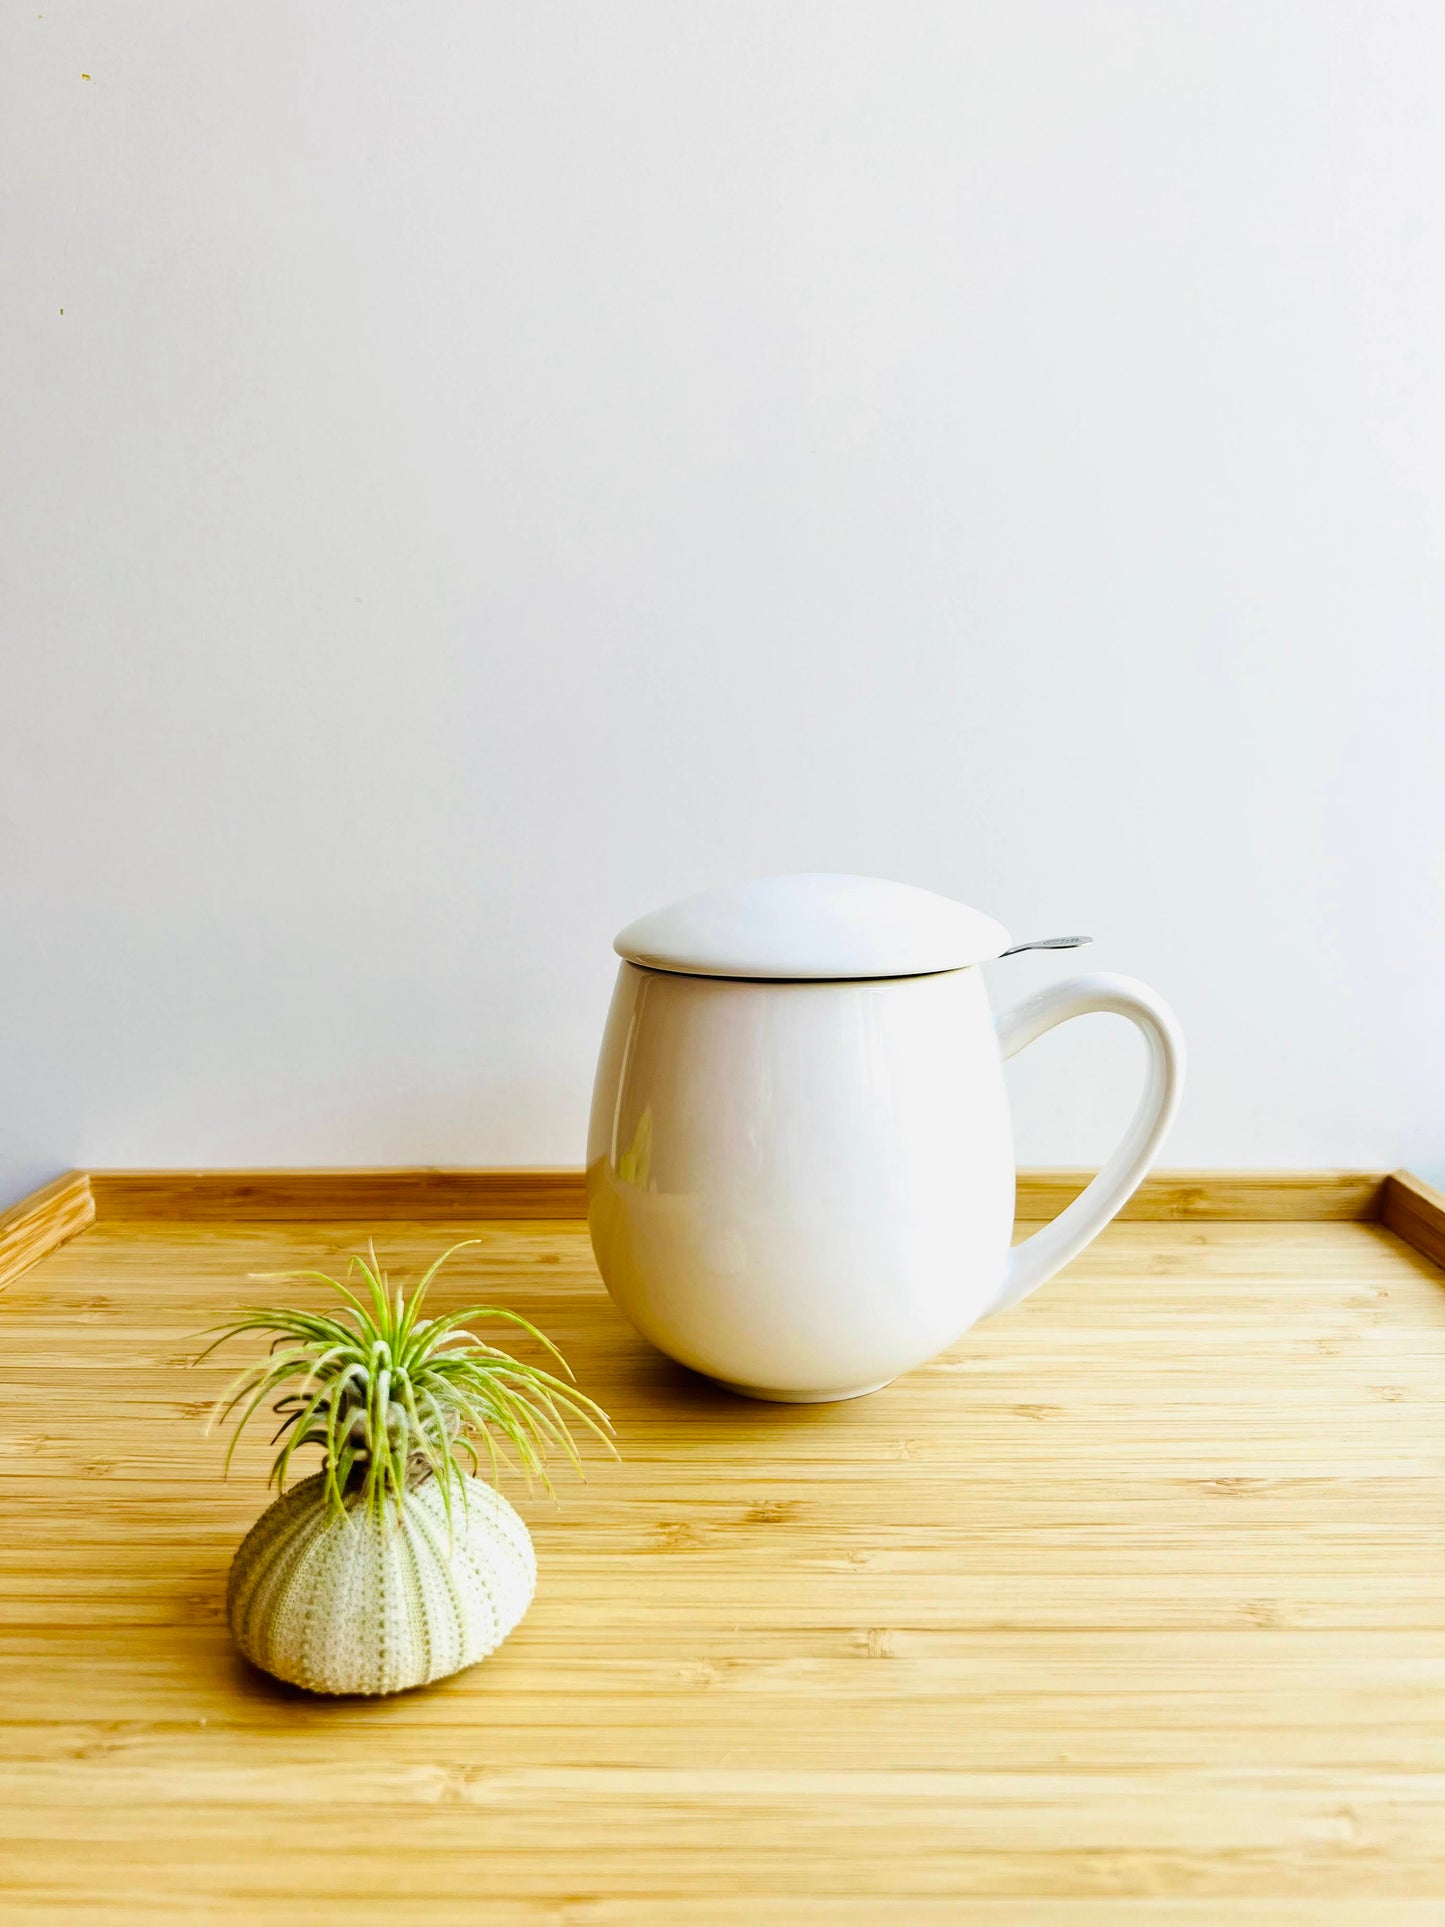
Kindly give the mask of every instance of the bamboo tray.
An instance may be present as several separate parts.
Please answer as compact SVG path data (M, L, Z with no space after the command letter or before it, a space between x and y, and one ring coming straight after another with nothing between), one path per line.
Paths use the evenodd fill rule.
M1438 1927L1445 1918L1445 1302L1445 1201L1404 1176L1195 1174L1158 1178L1059 1281L884 1392L843 1407L761 1406L730 1399L652 1354L615 1315L590 1260L577 1173L73 1174L0 1219L4 1327L0 1915L5 1921L478 1923L489 1927L1151 1927ZM323 1701L274 1685L233 1656L221 1612L228 1558L265 1499L260 1438L225 1485L204 1415L229 1366L188 1370L195 1332L256 1295L248 1272L331 1261L368 1234L402 1268L462 1228L483 1240L453 1262L447 1302L491 1296L544 1325L617 1420L624 1457L550 1505L515 1493L535 1530L542 1575L533 1611L497 1656L449 1683L387 1701ZM1083 1180L1043 1173L1021 1183L1022 1215L1047 1217Z

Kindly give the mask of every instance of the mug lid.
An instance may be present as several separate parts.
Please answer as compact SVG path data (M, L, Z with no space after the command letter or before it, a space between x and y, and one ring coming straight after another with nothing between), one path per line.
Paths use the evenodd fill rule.
M960 968L998 957L1010 942L1004 927L985 914L932 892L905 884L845 874L807 873L755 879L693 895L639 918L618 933L613 947L626 961L657 970L710 977L827 981L915 976Z

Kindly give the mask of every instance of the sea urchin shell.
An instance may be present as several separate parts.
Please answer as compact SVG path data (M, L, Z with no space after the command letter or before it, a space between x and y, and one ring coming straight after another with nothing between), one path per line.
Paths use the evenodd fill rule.
M325 1475L319 1473L290 1488L254 1524L235 1556L228 1585L227 1615L235 1641L246 1658L280 1679L322 1693L381 1695L449 1676L492 1652L520 1620L534 1594L536 1565L530 1534L514 1508L490 1485L461 1473L454 1474L450 1523L438 1480L429 1476L380 1511L348 1493L342 1513L328 1507Z

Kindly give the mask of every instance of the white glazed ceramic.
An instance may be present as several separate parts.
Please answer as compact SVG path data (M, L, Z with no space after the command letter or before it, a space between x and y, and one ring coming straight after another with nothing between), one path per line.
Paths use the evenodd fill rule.
M983 1317L1017 1303L1077 1254L1118 1211L1145 1175L1178 1105L1184 1047L1168 1007L1144 985L1119 976L1081 975L1041 991L995 1019L978 964L1007 947L1007 934L992 920L919 890L857 878L776 878L691 900L629 926L597 1071L588 1154L588 1224L609 1292L636 1328L667 1355L745 1395L773 1400L818 1401L859 1396L932 1357ZM1010 1251L1015 1172L1002 1060L1069 1016L1114 1011L1137 1024L1149 1048L1148 1088L1122 1144L1084 1193L1054 1221ZM848 974L864 956L870 975Z
M917 887L856 876L824 873L768 877L718 889L671 904L628 925L614 940L618 954L635 964L683 974L746 979L795 980L856 980L910 976L957 967L1000 955L1010 940L1002 926L979 911Z

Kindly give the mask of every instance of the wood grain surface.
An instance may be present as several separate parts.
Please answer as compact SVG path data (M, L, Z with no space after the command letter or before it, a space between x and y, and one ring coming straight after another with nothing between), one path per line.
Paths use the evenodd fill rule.
M7 1285L38 1260L92 1223L96 1212L86 1172L70 1170L0 1214L0 1289Z
M1125 1221L1348 1221L1372 1219L1378 1215L1385 1175L1351 1170L1297 1171L1202 1169L1192 1170L1157 1170L1148 1175L1119 1213ZM1085 1171L1026 1169L1018 1173L1016 1199L1018 1216L1031 1220L1051 1218L1071 1203L1095 1174Z
M1438 1266L1445 1267L1445 1196L1412 1174L1404 1171L1392 1174L1385 1182L1381 1204L1381 1221Z
M8 1362L0 1422L6 1529L0 1536L0 1917L7 1921L477 1924L499 1927L1418 1927L1445 1922L1445 1279L1383 1224L1120 1222L1038 1296L878 1395L837 1407L771 1407L731 1399L652 1354L613 1313L575 1220L479 1222L481 1245L458 1255L441 1303L489 1297L543 1324L617 1419L624 1464L596 1460L558 1508L514 1490L537 1538L542 1577L532 1612L498 1655L449 1683L384 1702L327 1702L272 1684L233 1655L221 1615L230 1553L266 1501L259 1436L225 1484L205 1410L233 1366L188 1367L198 1329L267 1293L247 1273L338 1261L370 1223L103 1222L30 1268L0 1299ZM385 1225L382 1254L410 1268L458 1234L448 1220Z
M476 1218L583 1217L587 1208L582 1169L491 1168L379 1168L165 1171L97 1171L89 1174L98 1217L109 1222L155 1218L180 1219L307 1221L322 1215L366 1220L370 1225L394 1221L465 1222Z
M98 1218L108 1222L156 1218L308 1221L320 1216L364 1218L373 1223L401 1221L452 1222L474 1218L569 1217L586 1215L585 1180L581 1169L349 1168L168 1171L96 1171L89 1174ZM1280 1171L1203 1169L1153 1172L1122 1208L1125 1220L1356 1220L1377 1217L1385 1175L1358 1171ZM1017 1215L1030 1220L1053 1217L1081 1192L1094 1173L1080 1170L1023 1170L1017 1180Z

